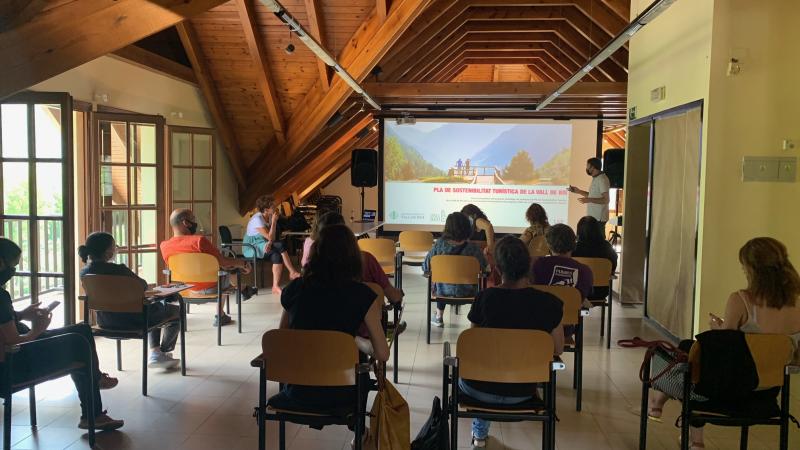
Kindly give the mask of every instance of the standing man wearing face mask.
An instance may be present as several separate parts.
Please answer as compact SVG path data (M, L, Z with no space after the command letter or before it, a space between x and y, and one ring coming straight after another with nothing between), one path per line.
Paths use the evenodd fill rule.
M164 261L168 263L170 257L177 254L192 253L205 253L214 256L219 263L220 268L227 270L234 269L241 269L245 273L250 273L250 265L245 261L223 256L213 244L202 235L195 235L198 225L196 218L192 211L188 209L177 209L170 215L170 223L174 235L171 239L161 242L160 249ZM193 283L194 291L204 294L217 294L217 283ZM231 317L225 314L220 303L218 314L213 325L217 327L217 321L221 320L222 326L232 323ZM242 292L246 299L252 294L251 288L243 288ZM230 286L230 279L226 276L221 287L224 289Z
M574 186L569 186L568 190L579 195L578 201L583 204L587 205L587 215L596 218L605 236L605 226L609 218L609 198L610 182L608 177L601 169L602 165L599 158L591 158L587 160L586 169L587 175L591 176L592 180L588 191L582 190Z

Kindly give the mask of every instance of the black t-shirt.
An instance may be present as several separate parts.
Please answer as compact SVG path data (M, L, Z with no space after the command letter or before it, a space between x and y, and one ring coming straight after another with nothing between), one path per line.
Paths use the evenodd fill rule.
M112 275L133 277L139 279L146 290L147 288L147 281L137 276L127 265L108 262L95 262L93 261L82 268L79 275L82 277L86 275Z
M4 287L0 287L0 326L8 322L13 321L19 334L24 334L31 330L27 326L19 321L15 312L10 294L6 291Z
M539 330L551 333L561 322L563 314L563 304L558 298L551 294L531 288L516 289L488 288L480 293L473 304L467 318L478 327ZM468 385L480 391L505 396L523 397L532 395L536 384L520 383L497 383L465 380Z
M301 277L290 282L283 290L281 297L281 304L288 314L289 318L289 328L295 329L340 331L355 336L367 312L376 298L376 294L366 285L355 281L351 281L339 286L324 285L320 283L311 283Z
M290 329L339 331L355 336L368 311L377 296L368 286L354 281L348 282L340 286L333 286L310 282L306 279L297 278L284 288L281 297L281 304L288 314ZM296 402L311 407L326 408L340 406L352 401L355 390L351 387L319 387L290 385L285 388L285 393Z
M604 240L599 242L593 243L582 241L578 241L575 249L572 253L572 257L604 258L609 260L612 265L612 274L616 269L618 260L618 256L612 245ZM607 297L609 293L608 287L595 287L587 298L594 299L602 299Z

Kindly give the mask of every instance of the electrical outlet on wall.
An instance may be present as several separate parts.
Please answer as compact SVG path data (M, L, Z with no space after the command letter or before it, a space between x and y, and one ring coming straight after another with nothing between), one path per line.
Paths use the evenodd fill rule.
M782 150L788 151L790 150L794 150L796 147L796 143L794 139L783 139L782 142Z

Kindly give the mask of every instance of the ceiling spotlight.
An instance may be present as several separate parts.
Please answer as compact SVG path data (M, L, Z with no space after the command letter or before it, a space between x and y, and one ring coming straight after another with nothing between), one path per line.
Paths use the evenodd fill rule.
M285 49L285 52L290 55L294 53L295 49L295 46L291 43L289 43Z

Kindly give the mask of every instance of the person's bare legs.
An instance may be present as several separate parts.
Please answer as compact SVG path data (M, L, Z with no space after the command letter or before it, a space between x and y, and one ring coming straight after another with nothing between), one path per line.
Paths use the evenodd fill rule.
M660 418L663 413L663 408L667 401L671 398L659 390L652 389L648 401L648 416L655 418Z
M299 278L300 274L294 266L289 255L289 251L284 251L281 255L283 262L289 272L290 279L294 279Z
M280 284L283 268L283 264L277 263L273 263L272 268L273 280L272 293L278 295L282 294L282 290Z

